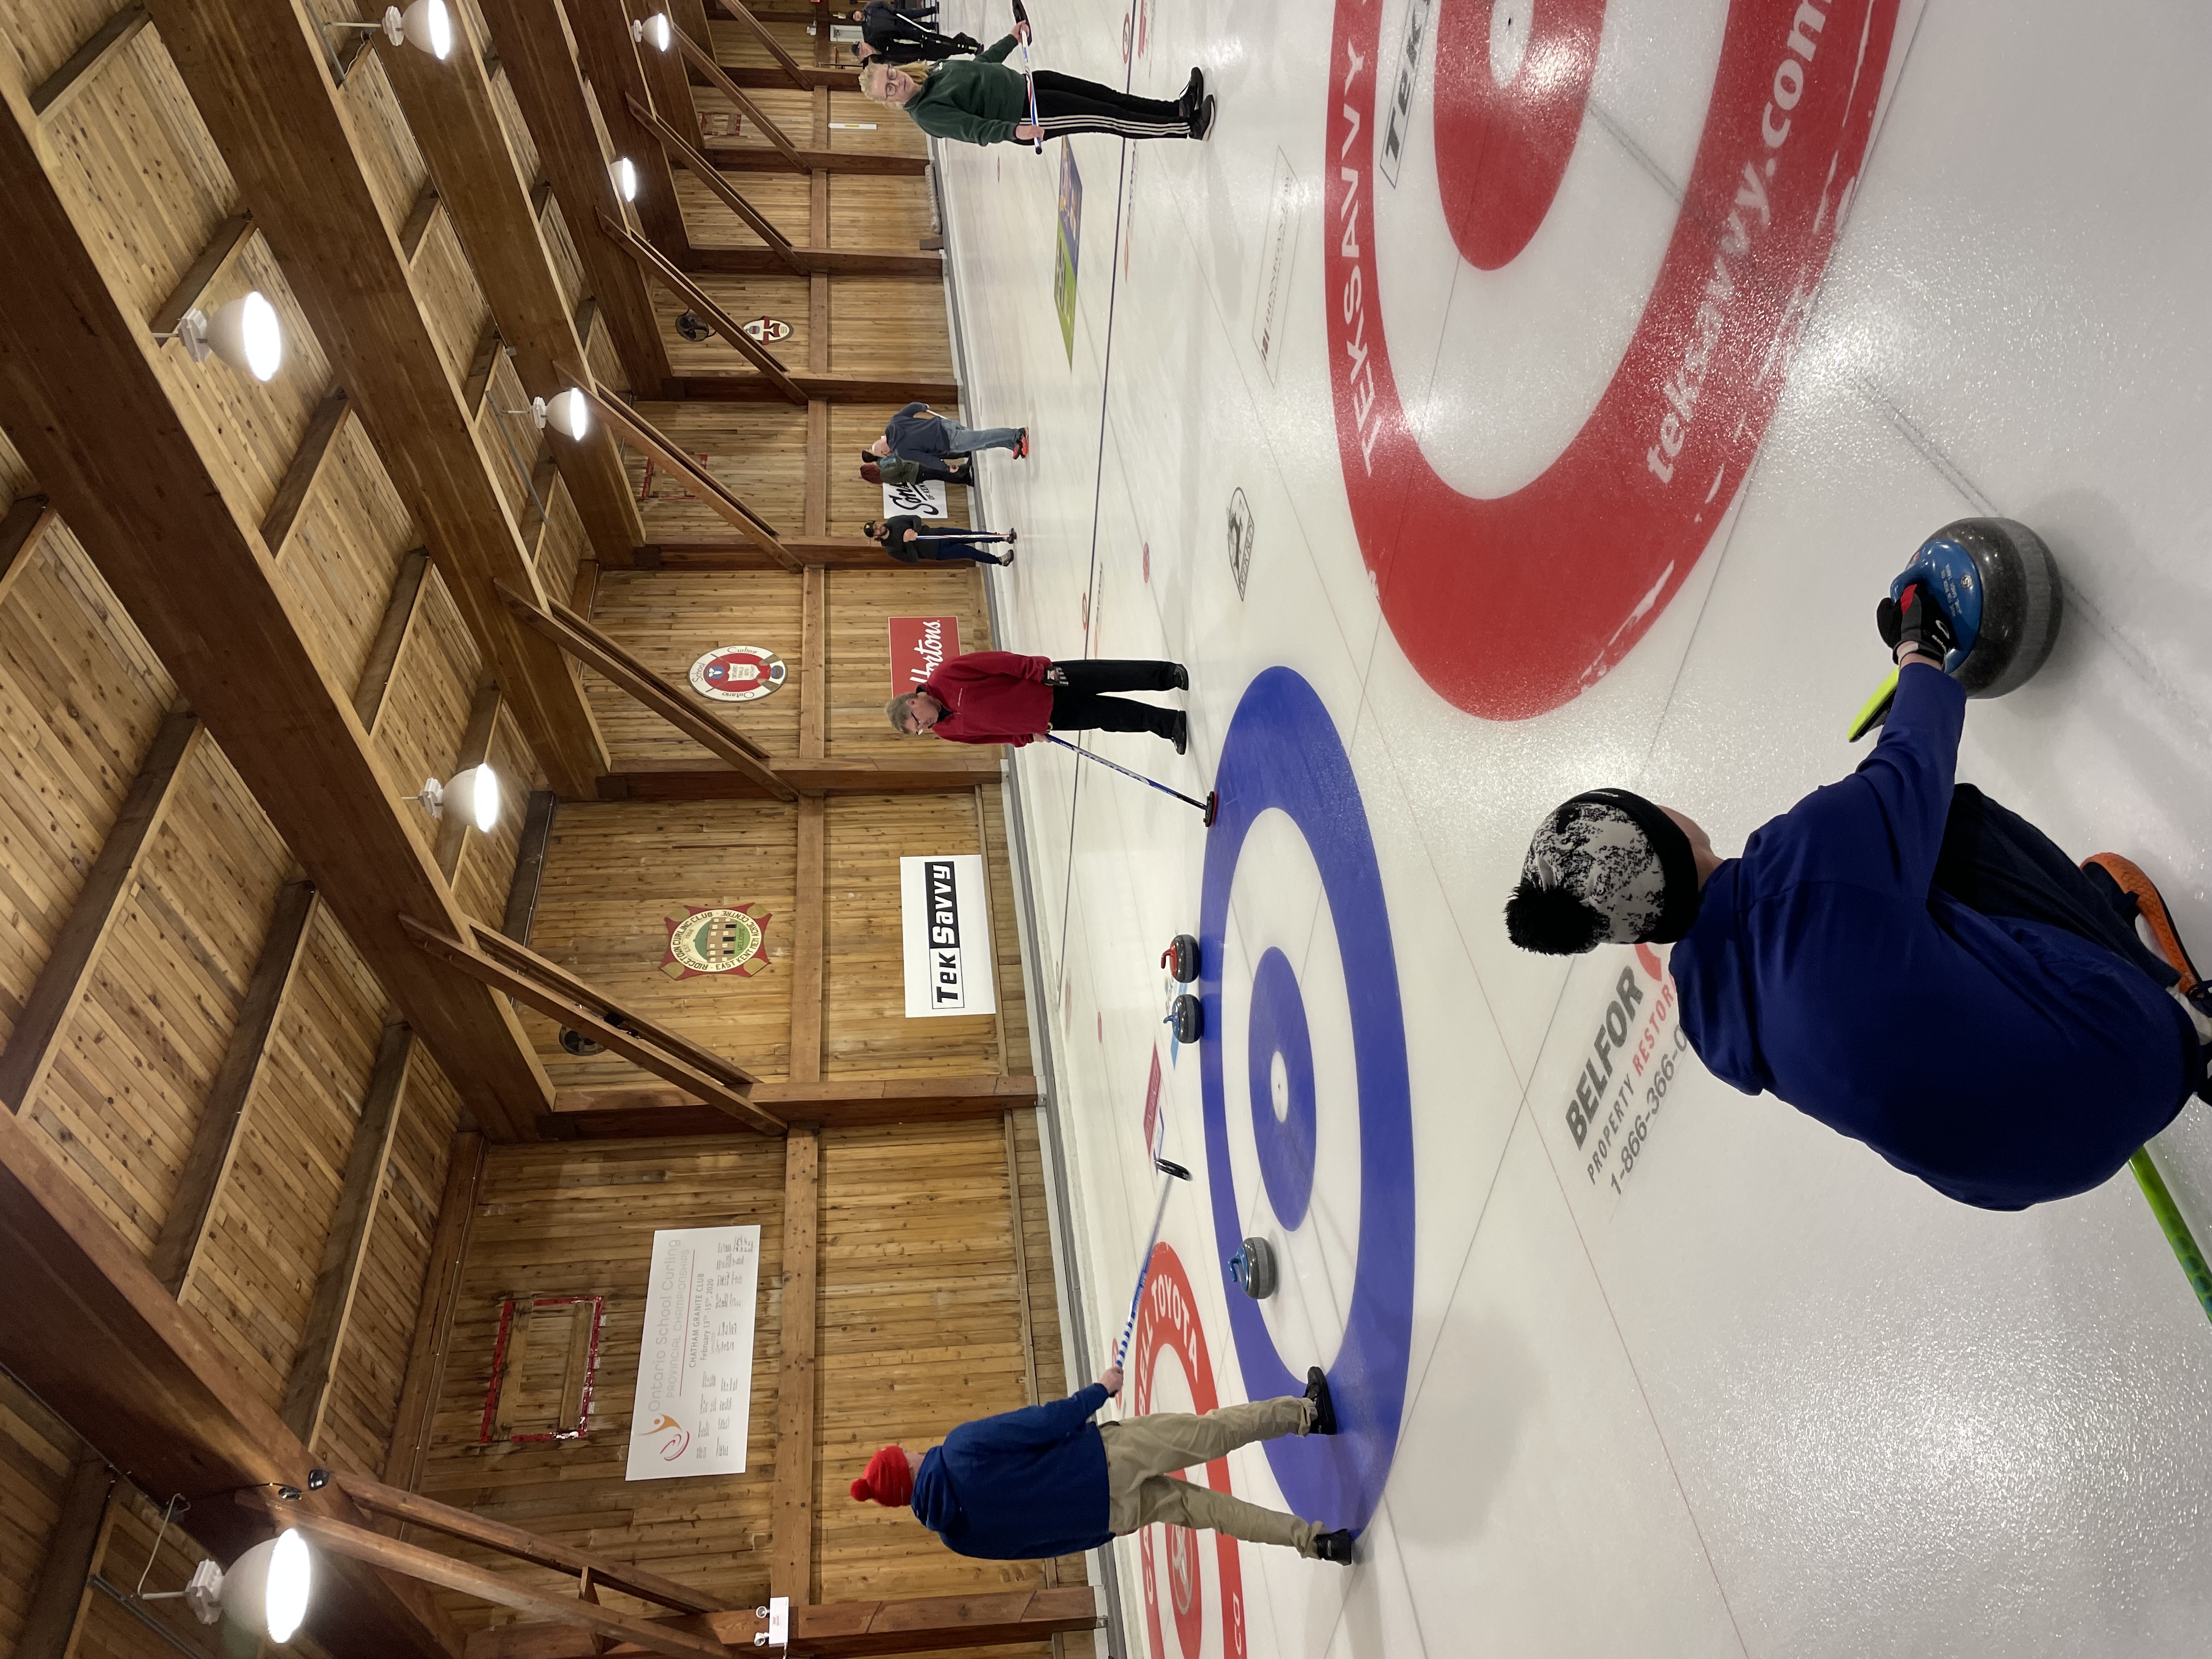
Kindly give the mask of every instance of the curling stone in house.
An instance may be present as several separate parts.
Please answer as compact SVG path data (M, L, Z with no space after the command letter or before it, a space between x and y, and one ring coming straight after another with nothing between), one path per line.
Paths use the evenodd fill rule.
M1196 980L1200 973L1200 959L1199 941L1194 936L1186 933L1177 933L1160 960L1176 982L1188 984Z
M1944 671L1973 698L1999 697L2026 684L2045 663L2056 641L2063 617L2063 592L2057 565L2041 538L2026 526L2008 519L1981 517L1955 520L1926 539L1890 586L1890 599L1899 599L1909 584L1923 583L1936 596L1955 629L1959 643L1945 659ZM1855 720L1849 736L1854 742L1885 718L1894 691L1894 674Z
M1252 1299L1265 1299L1273 1294L1278 1284L1275 1258L1271 1246L1263 1238L1248 1237L1228 1262L1231 1279Z

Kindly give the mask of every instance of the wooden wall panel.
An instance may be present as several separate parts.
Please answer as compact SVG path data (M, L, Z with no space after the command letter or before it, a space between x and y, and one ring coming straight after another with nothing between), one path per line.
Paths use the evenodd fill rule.
M783 1146L749 1134L708 1141L520 1145L490 1149L465 1269L424 1493L648 1569L750 1607L767 1594L769 1496L775 1465L775 1381L780 1351ZM654 1229L756 1224L763 1229L747 1472L740 1475L630 1484L623 1480ZM597 1395L588 1436L567 1444L477 1445L501 1300L507 1296L599 1294L607 1298ZM514 1571L551 1593L573 1595L574 1581L459 1547L480 1565ZM512 1619L506 1611L454 1600L448 1606L465 1626Z
M530 401L511 361L502 352L495 358L489 393L477 419L480 448L489 461L492 474L517 525L533 531L538 515L531 495L533 482L542 498L550 481L538 474L545 439L527 411Z
M96 1571L106 1580L126 1589L136 1584L151 1554L155 1559L145 1580L148 1589L179 1590L207 1553L174 1521L161 1534L161 1508L123 1482L115 1490L115 1521ZM96 1592L88 1599L74 1659L173 1659L178 1648L208 1659L222 1659L222 1627L200 1626L181 1600L143 1604L143 1610L177 1645L166 1642L109 1596Z
M343 425L321 477L303 507L278 567L277 580L295 605L304 634L311 640L331 678L342 688L355 687L364 667L401 562L420 539L360 421L350 416Z
M890 730L884 706L894 691L890 683L888 626L892 617L951 615L957 620L963 652L989 648L992 642L980 574L973 566L920 567L890 575L871 571L829 573L830 684L831 703L828 729L830 754L847 757L908 754L915 744L941 741L905 737Z
M392 48L380 35L373 39L351 70L341 95L348 106L351 125L366 173L386 227L396 233L428 180L428 168L404 117L380 59L384 52L413 47ZM364 14L373 19L382 14L363 8ZM350 15L341 9L335 15Z
M927 141L919 128L901 113L870 101L858 93L836 92L830 98L830 121L848 124L847 130L830 132L833 149L918 156L927 155ZM926 201L927 189L911 178L906 185ZM884 240L865 242L870 246L902 247L903 244ZM836 196L844 181L841 177L832 184L833 211ZM877 124L874 132L857 128L869 121ZM1056 168L1057 160L1048 155L1047 158Z
M22 1115L51 1138L54 1156L131 1242L149 1255L206 1095L222 1060L290 860L282 843L214 743L203 739L181 770L169 815L144 856L137 883L95 964L86 992L56 1034L57 1058Z
M797 754L801 665L800 578L783 571L696 573L603 571L597 592L593 622L629 652L678 687L697 705L775 754ZM660 757L705 757L707 750L595 673L586 672L594 707L612 755L626 763ZM692 662L711 648L739 644L761 646L781 657L789 672L785 687L756 702L717 704L690 690L686 678Z
M798 535L803 524L805 410L788 404L738 404L642 403L639 413L690 453L704 456L710 472L784 534ZM624 450L633 483L637 489L649 540L702 539L737 544L740 533L656 465L648 489L642 459L636 450Z
M679 169L676 175L678 198L694 246L704 248L763 248L767 245L750 227L687 170ZM810 208L808 180L797 173L762 172L732 175L730 179L740 195L793 243L806 244ZM794 143L804 143L808 129L805 124L785 130ZM748 123L745 136L749 142L762 142L752 132Z
M62 1498L80 1449L76 1437L4 1374L0 1374L0 1652L13 1654L61 1509Z
M827 886L823 1027L823 1075L975 1075L1000 1071L995 1018L988 1015L911 1019L905 1015L899 864L902 855L975 854L981 850L972 794L941 796L837 797L826 805Z
M441 782L448 776L467 723L481 670L478 659L441 575L434 569L426 574L419 614L396 665L390 690L374 732L375 745L393 783L403 791L419 790L424 779L434 775ZM437 825L418 805L426 844L434 846Z
M383 1469L422 1297L453 1135L461 1114L460 1100L422 1043L413 1048L397 1129L345 1340L337 1360L321 1431L314 1449L337 1467L375 1474Z
M52 526L0 607L0 1041L13 1031L23 1005L112 825L174 693L173 684L102 582L64 524Z
M504 66L495 66L489 78L492 100L515 161L517 172L526 185L537 183L543 173L538 146L526 123ZM471 7L474 37L479 41L489 42L490 33L478 8Z
M942 1549L908 1511L854 1503L846 1490L878 1447L893 1441L920 1449L935 1443L958 1423L1027 1403L1002 1122L994 1119L824 1133L822 1151L817 1593L823 1601L950 1594L1042 1583L1039 1564L970 1560Z
M112 0L35 0L35 4L18 2L6 10L6 31L9 45L21 60L23 84L27 88L39 86L72 56L118 9Z
M908 277L837 276L830 279L832 370L876 374L907 374L948 380L954 376L942 283ZM846 181L842 178L832 181L832 198ZM915 180L903 180L909 189L917 187Z
M326 908L318 906L301 961L240 1124L232 1163L211 1207L207 1231L178 1299L205 1317L238 1367L272 1407L278 1407L313 1299L325 1238L337 1200L383 1023L386 997Z
M934 232L929 196L913 178L842 174L832 179L830 205L831 246L905 251L915 249ZM833 135L840 138L866 139L876 135L842 132ZM904 117L885 110L878 118L904 120ZM869 118L856 112L835 118ZM870 111L880 107L855 98Z
M710 11L708 24L709 45L719 63L733 67L769 67L775 61L750 29L740 22L725 21ZM803 65L813 64L814 37L807 33L807 22L798 19L779 18L766 20L769 29L792 56ZM694 87L695 100L714 96L710 88Z
M490 313L489 305L465 258L448 215L435 215L414 261L415 289L436 339L441 357L457 382L465 379Z
M503 705L495 726L489 758L501 785L501 811L498 820L489 833L469 828L454 883L457 899L465 913L496 928L501 922L514 871L534 769L528 748L512 712Z
M794 242L805 243L806 182L802 177L781 171L740 175L736 180L739 191L777 223ZM785 86L745 89L748 96L795 145L804 148L811 144L811 94ZM691 91L704 135L715 141L765 144L766 138L718 88L696 85ZM797 185L799 204L796 220L788 222L753 192L754 181L779 178L786 185ZM811 64L811 43L797 54L803 64ZM716 208L717 215L728 218L727 210ZM761 63L769 61L762 51Z
M581 258L557 198L544 203L540 222L542 235L564 299L572 317L587 291ZM503 74L497 83L503 88L508 84Z
M550 841L531 946L634 1009L763 1076L781 1077L787 1065L797 831L795 805L769 802L564 803ZM674 979L661 972L670 919L681 919L690 908L740 906L767 911L767 970L750 977L732 974ZM557 1088L628 1085L642 1077L637 1068L611 1054L580 1060L561 1050L552 1022L526 1012L522 1019Z
M563 487L546 503L552 514L539 544L535 568L542 587L548 595L565 603L571 592L580 563L592 556L593 551L568 491Z

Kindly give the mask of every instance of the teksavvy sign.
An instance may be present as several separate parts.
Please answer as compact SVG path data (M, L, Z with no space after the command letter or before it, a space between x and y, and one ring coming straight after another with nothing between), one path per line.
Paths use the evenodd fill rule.
M957 618L950 617L892 618L888 624L892 692L896 696L916 690L945 660L961 654Z
M910 1018L988 1014L996 1012L993 941L986 902L985 872L981 855L903 857L901 860L902 921L906 1015Z

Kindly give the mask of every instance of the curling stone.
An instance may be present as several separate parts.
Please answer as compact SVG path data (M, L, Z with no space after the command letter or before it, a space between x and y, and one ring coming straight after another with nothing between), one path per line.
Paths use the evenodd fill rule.
M2002 518L1965 518L1946 526L1924 541L1888 588L1893 601L1913 582L1925 583L1952 621L1959 640L1943 665L1971 698L2002 696L2027 683L2044 665L2054 647L2063 620L2063 590L2057 562L2040 537L2023 524ZM1853 721L1848 735L1854 743L1885 719L1896 687L1894 672Z
M1200 961L1199 940L1194 936L1187 933L1177 933L1161 959L1163 967L1166 968L1176 982L1187 984L1197 980Z
M1228 1263L1231 1278L1253 1300L1264 1299L1272 1295L1277 1286L1277 1269L1273 1249L1263 1238L1247 1237Z
M1176 996L1164 1023L1171 1024L1177 1042L1186 1044L1195 1042L1202 1034L1202 1006L1199 998L1188 993Z
M2017 521L1998 518L1968 518L1948 524L1924 542L1890 586L1890 597L1897 599L1909 582L1923 581L1936 592L1957 631L1960 643L1945 660L1945 671L1973 698L2001 696L2027 683L2046 661L2057 637L2063 614L2062 583L2055 560L2038 534Z

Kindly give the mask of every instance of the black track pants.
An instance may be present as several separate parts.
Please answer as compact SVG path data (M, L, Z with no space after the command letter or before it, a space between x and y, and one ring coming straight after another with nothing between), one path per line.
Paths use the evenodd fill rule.
M1174 101L1138 97L1110 87L1049 70L1034 72L1039 122L1046 137L1054 137L1079 133L1103 133L1134 139L1191 137L1188 123Z
M1176 711L1142 702L1063 688L1054 690L1050 723L1055 732L1090 729L1128 732L1146 732L1172 739Z
M1051 666L1065 678L1068 690L1081 692L1167 691L1175 689L1176 664L1165 661L1124 659L1076 659L1054 662Z

